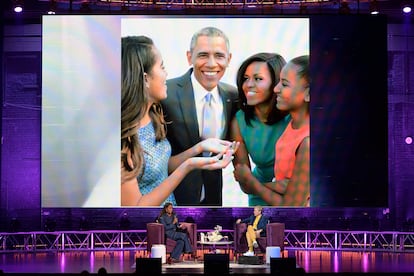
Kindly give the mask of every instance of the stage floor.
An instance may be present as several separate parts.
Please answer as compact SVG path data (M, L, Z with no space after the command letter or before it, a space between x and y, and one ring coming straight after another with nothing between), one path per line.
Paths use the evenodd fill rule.
M86 270L91 273L97 273L99 268L104 267L108 273L135 273L135 259L139 257L147 257L147 253L143 251L67 251L69 252L5 253L0 253L0 269L5 273L78 273ZM379 272L394 273L414 273L414 252L363 252L339 251L285 250L283 257L296 257L297 267L303 268L306 273L375 273ZM183 262L172 264L162 264L162 274L203 274L203 261L201 257L198 261L184 260ZM230 253L230 274L270 274L270 265L244 265L238 264ZM198 255L203 256L200 250Z

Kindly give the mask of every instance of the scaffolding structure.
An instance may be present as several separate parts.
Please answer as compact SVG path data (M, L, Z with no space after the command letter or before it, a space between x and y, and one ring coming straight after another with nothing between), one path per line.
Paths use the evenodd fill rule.
M63 231L47 232L43 231L33 232L14 232L0 233L0 253L5 252L14 252L18 251L27 252L47 251L102 250L147 250L146 230L91 230L89 231ZM360 231L316 230L291 230L285 229L285 249L315 250L384 251L394 252L414 251L414 232L396 232L392 231L382 232ZM227 233L229 240L233 240L233 230L222 230Z

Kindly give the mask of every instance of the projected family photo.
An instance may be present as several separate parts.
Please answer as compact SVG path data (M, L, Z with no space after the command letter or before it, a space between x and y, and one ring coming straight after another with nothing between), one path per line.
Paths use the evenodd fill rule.
M122 44L122 90L123 168L123 175L127 177L140 167L136 177L124 180L121 186L121 202L122 206L139 205L157 206L167 201L179 206L251 206L260 205L283 206L309 206L310 185L309 176L309 57L309 27L307 19L245 18L162 18L123 18L121 22ZM132 101L131 90L140 80L144 79L140 93L148 93L148 102L139 102L151 107L141 115L139 130L130 131L136 122L126 121L131 115L127 103ZM141 162L130 166L132 160L139 160L139 155L133 159L130 154L137 151L136 146L130 143L137 140L143 152ZM298 109L303 110L305 115L299 118L295 115ZM221 160L214 161L220 153L224 155ZM282 73L284 80L279 82ZM280 150L279 157L274 154ZM135 110L138 117L140 110ZM280 143L275 147L280 137Z
M67 16L45 17L43 24L42 207L94 207L159 206L168 201L177 206L205 206L242 207L258 205L269 206L309 206L310 187L309 130L309 67L310 37L309 18L168 17L146 16ZM299 116L291 110L303 110Z

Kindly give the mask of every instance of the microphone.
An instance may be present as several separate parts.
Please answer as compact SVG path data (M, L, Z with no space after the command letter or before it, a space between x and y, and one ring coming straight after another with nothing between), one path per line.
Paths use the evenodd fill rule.
M178 219L176 213L173 212L172 214L173 218L173 223L177 218L177 222L175 224L179 225L178 224Z

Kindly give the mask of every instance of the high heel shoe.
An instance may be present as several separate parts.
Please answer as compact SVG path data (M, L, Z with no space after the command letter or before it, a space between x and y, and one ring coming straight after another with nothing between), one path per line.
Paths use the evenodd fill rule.
M195 260L194 261L198 259L199 258L194 251L187 251L189 252L185 252L185 254L189 254L191 260Z
M167 265L168 264L178 263L180 261L171 257L168 257L167 261Z

